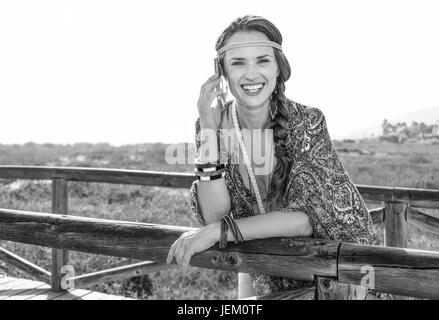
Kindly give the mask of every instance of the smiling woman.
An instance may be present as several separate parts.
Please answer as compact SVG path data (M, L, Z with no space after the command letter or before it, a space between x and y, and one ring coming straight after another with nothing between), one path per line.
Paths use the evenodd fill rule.
M319 109L308 107L284 97L285 82L289 79L291 72L289 63L282 51L282 36L276 27L266 19L256 16L245 16L234 21L220 36L216 44L219 66L234 98L223 106L219 103L215 108L210 107L216 97L225 95L220 88L221 78L218 74L210 77L202 87L198 104L199 118L196 123L196 144L198 157L195 164L197 179L191 187L191 203L194 214L203 227L184 234L171 246L168 257L168 264L174 258L185 269L194 253L202 251L218 243L223 249L229 241L241 242L249 240L277 237L307 236L367 244L372 242L372 220L361 197L339 159L329 136L324 115ZM257 274L239 274L238 297L242 298L254 295L262 295L314 285L311 281L302 281ZM232 144L228 143L230 136L237 142Z

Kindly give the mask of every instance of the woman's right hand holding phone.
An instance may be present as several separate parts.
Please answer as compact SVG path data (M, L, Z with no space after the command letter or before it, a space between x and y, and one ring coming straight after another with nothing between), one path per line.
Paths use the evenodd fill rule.
M211 107L213 101L217 99L217 97L221 97L223 93L220 88L221 77L217 74L214 74L202 85L198 102L198 105L197 105L200 118L200 124L202 129L208 129L217 130L218 128L221 110L219 106Z

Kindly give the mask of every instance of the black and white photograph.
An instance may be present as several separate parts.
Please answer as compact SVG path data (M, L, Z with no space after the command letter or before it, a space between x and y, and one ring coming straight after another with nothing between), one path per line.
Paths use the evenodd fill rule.
M300 300L355 300L387 302L391 300L439 300L439 2L434 0L332 0L141 1L65 0L0 0L0 300L145 300L142 306L162 302L160 309L178 319L264 318L274 311L263 303L279 299L284 304Z

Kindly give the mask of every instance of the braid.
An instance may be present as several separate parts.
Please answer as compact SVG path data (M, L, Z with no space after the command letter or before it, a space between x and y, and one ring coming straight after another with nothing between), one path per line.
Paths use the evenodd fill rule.
M285 85L281 77L278 77L276 88L272 95L271 108L277 108L276 114L270 126L274 130L273 134L275 147L275 156L277 160L277 163L273 173L270 189L270 196L276 204L281 200L285 190L291 165L289 159L287 146L288 132L288 124L289 114L287 106L287 101L284 93L285 91Z

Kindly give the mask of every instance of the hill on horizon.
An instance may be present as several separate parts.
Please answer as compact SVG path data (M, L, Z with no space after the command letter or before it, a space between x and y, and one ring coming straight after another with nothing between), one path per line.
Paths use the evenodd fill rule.
M439 122L439 107L434 107L413 111L411 111L402 115L386 119L393 124L400 122L406 122L408 126L413 122L411 121L423 122L428 125L434 124ZM365 128L361 129L343 137L343 139L355 139L370 138L373 136L378 136L382 134L382 130L381 126L384 119L379 119L375 125Z

